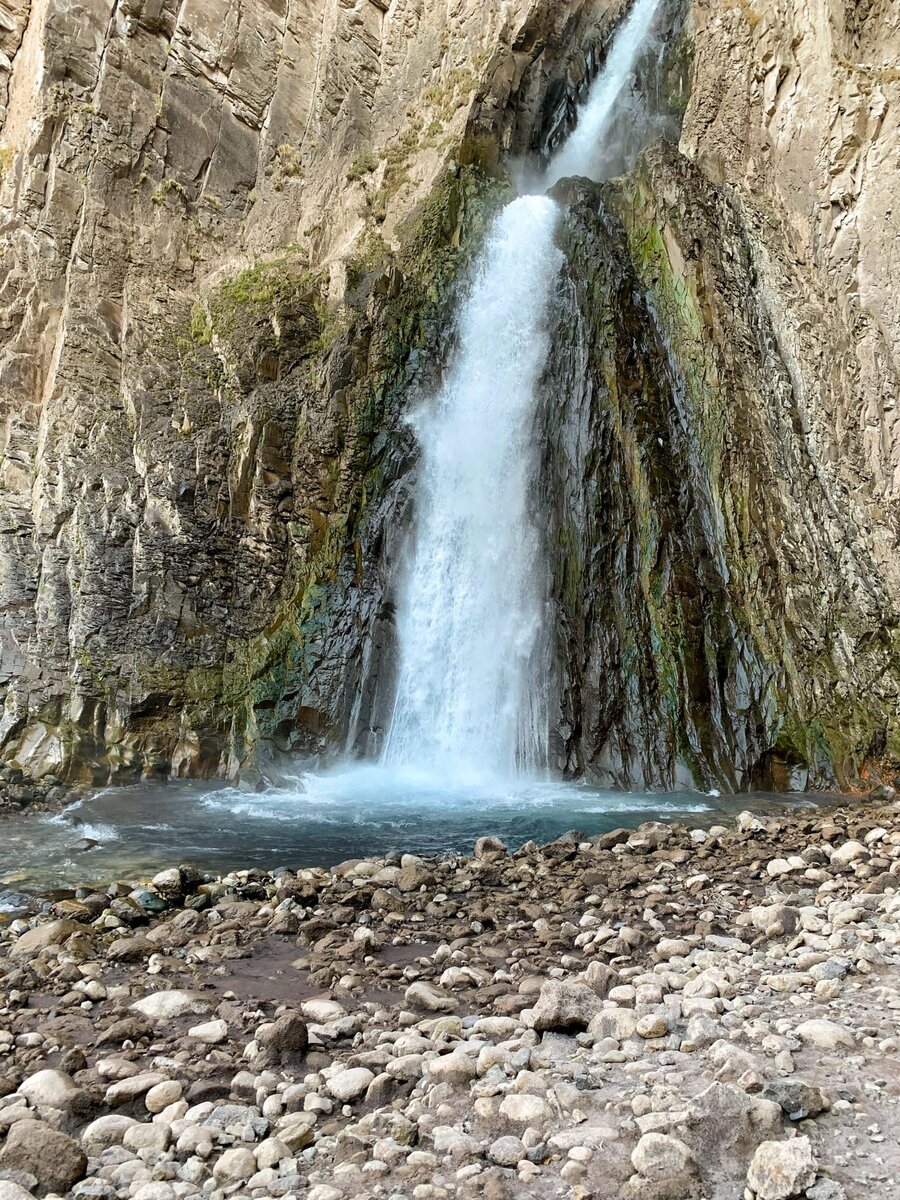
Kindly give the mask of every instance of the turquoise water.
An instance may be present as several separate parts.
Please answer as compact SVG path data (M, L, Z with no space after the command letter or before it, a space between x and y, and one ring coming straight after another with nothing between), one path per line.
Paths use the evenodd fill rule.
M382 855L392 850L435 855L450 851L470 852L477 837L496 834L513 849L531 839L544 843L574 828L588 835L653 819L681 820L697 826L730 821L743 809L770 811L813 804L809 797L764 795L730 797L684 793L620 793L559 781L462 777L438 780L412 770L362 766L321 774L303 774L281 786L250 795L229 787L187 782L106 789L56 815L28 814L0 823L0 906L16 907L21 891L76 885L152 873L167 865L189 860L206 870L220 872L241 868L315 865L329 866L348 858ZM73 848L81 838L97 843L86 851Z

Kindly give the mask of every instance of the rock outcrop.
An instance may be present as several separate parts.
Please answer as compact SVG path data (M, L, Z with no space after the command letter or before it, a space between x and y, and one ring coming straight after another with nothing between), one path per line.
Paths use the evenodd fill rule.
M377 751L393 682L393 582L416 457L404 405L434 384L452 341L453 293L517 157L544 152L564 127L624 5L538 0L440 7L411 0L324 0L285 6L235 0L66 7L38 0L3 20L0 342L0 603L1 755L27 772L93 781L165 774L235 774L279 752ZM897 180L900 24L891 4L749 0L672 4L671 21L687 20L656 75L667 111L684 110L680 147L652 148L622 181L593 192L561 185L573 206L561 235L570 255L547 386L558 670L555 765L612 782L782 786L853 780L900 750L896 533L900 454L895 431L900 305L889 284L900 250Z

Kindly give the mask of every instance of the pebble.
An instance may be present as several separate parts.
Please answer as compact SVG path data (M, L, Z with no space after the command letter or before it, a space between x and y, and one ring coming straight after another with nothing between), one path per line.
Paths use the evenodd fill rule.
M799 1186L810 1200L847 1200L838 1176L849 1164L868 1195L881 1195L898 1166L889 1133L900 1090L887 1069L900 1002L900 898L900 808L881 808L869 818L860 807L743 820L744 830L693 831L652 821L637 831L513 850L485 841L476 857L372 859L330 871L239 872L200 884L186 867L111 886L106 899L0 927L0 970L10 979L0 997L0 1186L45 1191L34 1175L3 1162L18 1138L59 1136L85 1176L58 1190L78 1200L212 1200L383 1195L386 1200L513 1200L526 1195L616 1195L625 1200L697 1192L785 1200ZM165 910L146 909L131 933L126 900L151 891ZM44 1172L66 1156L40 1153L32 1161Z

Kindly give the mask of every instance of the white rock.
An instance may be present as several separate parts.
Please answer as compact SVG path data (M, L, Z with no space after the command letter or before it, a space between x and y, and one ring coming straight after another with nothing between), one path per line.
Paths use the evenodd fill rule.
M182 1093L182 1084L176 1080L166 1080L155 1085L148 1090L145 1097L145 1106L150 1113L157 1114L161 1113L170 1105L181 1099Z
M461 1158L476 1154L479 1150L479 1144L476 1139L451 1126L437 1126L432 1131L433 1142L436 1153L457 1158Z
M665 1037L668 1032L668 1020L664 1014L648 1014L638 1019L636 1027L636 1031L640 1037L647 1039Z
M224 1019L217 1019L191 1027L188 1031L188 1036L210 1045L217 1045L228 1038L228 1025Z
M123 1079L113 1084L107 1089L105 1097L106 1103L113 1107L119 1105L127 1103L144 1095L153 1087L165 1081L165 1076L158 1072L146 1072Z
M171 1140L171 1128L167 1123L159 1122L151 1123L135 1123L126 1131L123 1141L125 1148L137 1152L143 1150L151 1150L158 1153L165 1152Z
M809 1137L797 1137L789 1140L764 1142L757 1148L749 1169L747 1179L748 1185L756 1194L759 1200L787 1200L802 1193L815 1182L817 1170Z
M434 984L424 981L416 981L407 988L405 994L405 1002L412 1006L418 1007L430 1012L451 1012L457 1007L456 1000Z
M545 1100L538 1096L526 1093L510 1093L502 1099L499 1110L500 1114L507 1119L518 1124L527 1125L537 1125L545 1121L552 1115L549 1107Z
M225 1151L218 1160L213 1169L213 1175L217 1182L225 1185L248 1180L256 1171L256 1160L252 1151L246 1148L238 1146Z
M37 1072L27 1078L20 1086L19 1093L23 1096L35 1107L47 1107L65 1110L71 1102L72 1096L78 1090L72 1078L64 1072L53 1069L44 1069Z
M308 1192L306 1200L345 1200L344 1193L332 1186L327 1184L321 1184L314 1187Z
M256 1149L256 1162L259 1169L273 1168L286 1159L291 1158L291 1153L286 1144L280 1139L276 1137L270 1137L261 1142Z
M661 961L666 961L674 957L685 957L690 953L691 949L689 943L681 939L671 938L664 938L660 940L655 949L656 957Z
M830 860L832 865L845 866L864 857L868 857L868 852L865 846L857 841L851 840L844 843L833 852Z
M519 1138L512 1136L503 1136L492 1143L488 1151L488 1156L492 1162L503 1167L513 1167L526 1157L527 1152L525 1146Z
M465 1085L476 1076L476 1065L470 1057L461 1051L455 1051L450 1054L433 1059L427 1065L429 1078L438 1083L447 1083L453 1086Z
M373 1072L365 1067L343 1069L327 1081L327 1089L334 1097L344 1103L350 1103L366 1092L369 1085L375 1077Z
M823 1019L814 1019L806 1022L797 1027L796 1033L805 1043L814 1045L827 1050L835 1050L841 1048L851 1049L856 1045L856 1040L852 1033L843 1026L835 1022Z
M301 1013L308 1020L320 1024L326 1024L330 1022L339 1020L347 1015L347 1010L337 1002L326 999L314 999L302 1002L300 1008Z
M653 1182L661 1182L692 1174L695 1170L695 1163L693 1155L689 1148L679 1139L660 1133L651 1132L643 1135L632 1153L631 1159L634 1169L643 1177Z
M151 1020L166 1021L190 1014L199 1015L209 1011L211 1004L210 998L199 992L177 989L168 990L151 993L131 1005L131 1008Z
M0 1180L0 1200L34 1200L33 1194L21 1187L17 1184L10 1181Z
M527 1022L537 1031L560 1030L575 1028L586 1028L603 1007L603 1002L588 984L575 980L548 979L542 985L539 997Z
M97 1118L87 1126L81 1133L81 1142L86 1151L91 1155L97 1155L110 1146L122 1144L126 1131L137 1122L132 1118L124 1115L112 1114Z

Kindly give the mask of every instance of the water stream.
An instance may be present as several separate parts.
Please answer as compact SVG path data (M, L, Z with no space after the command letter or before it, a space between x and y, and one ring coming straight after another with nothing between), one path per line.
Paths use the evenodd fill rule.
M459 349L441 394L413 418L421 450L414 544L397 614L400 666L395 707L383 757L386 767L404 766L445 776L530 774L546 765L549 722L545 628L549 586L541 551L539 498L533 492L541 461L536 426L539 383L548 353L547 319L563 257L554 242L559 209L544 194L519 197L504 208L494 222L459 314ZM579 112L575 128L550 161L540 186L546 188L564 176L601 177L603 165L603 138L649 34L662 0L638 0L615 35L605 63Z
M529 771L546 764L546 686L540 675L540 640L546 590L530 487L539 470L539 448L534 430L536 388L548 353L546 316L563 256L553 243L558 207L543 195L513 200L496 218L461 313L458 354L442 393L413 419L422 450L414 550L398 616L400 671L396 702L384 756L387 766L413 766L433 773L475 775L514 768Z

